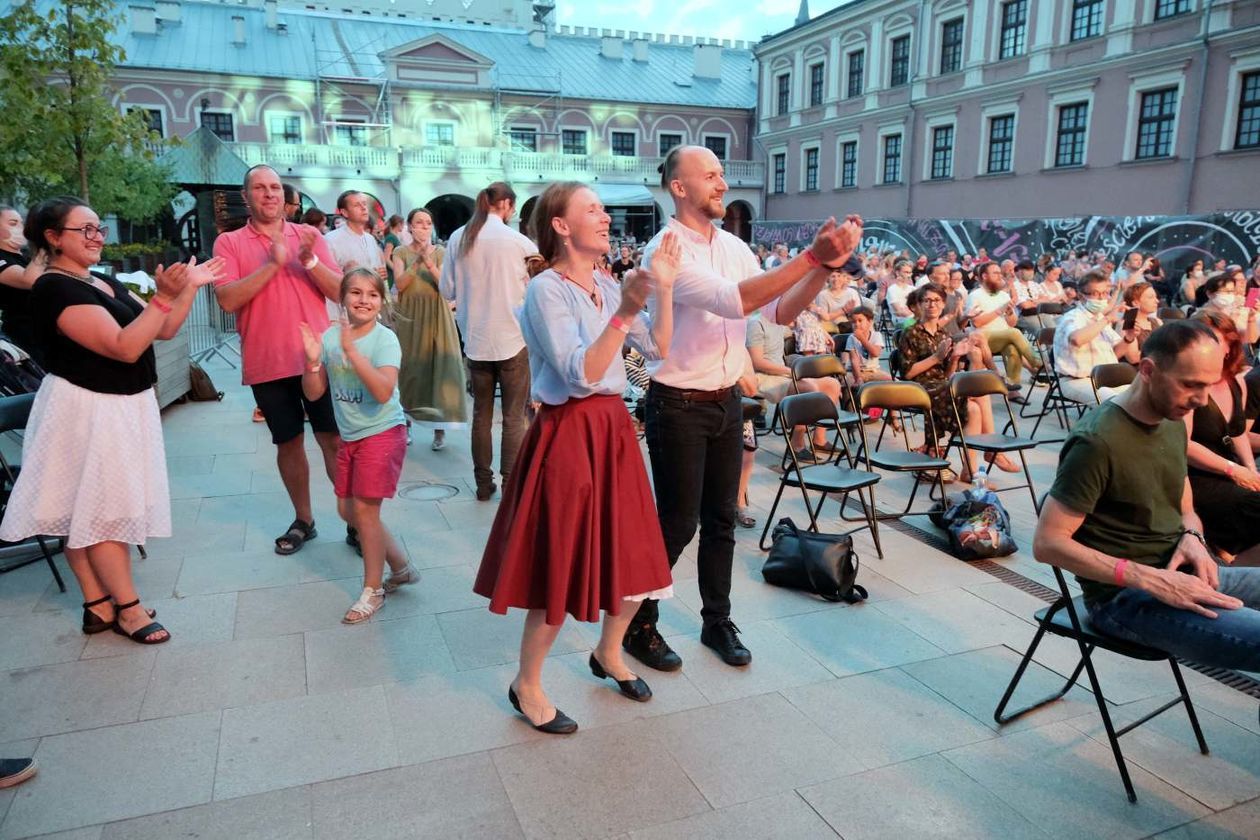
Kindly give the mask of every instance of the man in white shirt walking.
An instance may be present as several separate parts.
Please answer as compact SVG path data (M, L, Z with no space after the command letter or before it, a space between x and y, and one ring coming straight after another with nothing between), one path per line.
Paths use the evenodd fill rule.
M486 502L494 493L492 425L496 384L500 387L502 406L502 431L500 445L500 476L506 483L526 429L525 409L530 389L529 359L516 311L522 306L528 276L524 260L538 251L533 242L505 224L515 215L516 194L507 183L494 182L478 194L473 219L450 235L439 281L442 295L455 303L457 321L468 362L473 395L472 452L477 500Z
M335 260L343 273L353 268L363 268L374 271L383 278L387 277L382 251L377 241L368 228L370 217L368 198L364 193L351 190L342 193L337 200L337 209L346 220L345 224L327 233L324 238ZM340 305L338 301L328 300L329 319L336 323L340 316Z
M831 268L841 267L861 240L861 219L853 215L841 226L830 220L823 225L809 249L762 274L747 244L713 224L725 216L723 200L727 188L720 159L703 147L685 146L672 149L661 166L662 186L673 198L675 213L665 228L678 238L683 251L674 291L674 337L668 358L648 364L651 380L646 399L646 432L661 527L672 567L700 527L697 562L703 624L701 640L730 665L748 665L752 656L739 639L730 615L730 595L738 485L742 457L742 410L737 382L745 370L746 317L756 310L778 324L788 324L819 294ZM648 667L675 671L683 663L657 631L657 602L647 599L639 609L622 645ZM643 263L648 269L664 234L662 230L646 247Z

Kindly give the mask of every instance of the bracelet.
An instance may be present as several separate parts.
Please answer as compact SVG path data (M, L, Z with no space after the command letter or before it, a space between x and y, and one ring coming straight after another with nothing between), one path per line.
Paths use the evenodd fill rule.
M1124 574L1126 568L1130 561L1127 559L1120 559L1115 566L1113 572L1116 585L1120 587L1125 587Z
M813 253L812 248L806 248L801 253L812 268L817 268L822 265L821 260Z
M168 304L160 300L156 296L150 299L150 303L160 311L165 314L171 313L172 307Z
M320 371L323 365L319 362L309 363L305 370L310 373L316 373Z
M303 263L302 266L305 270L310 271L314 269L320 263L317 257L313 256L309 263Z
M1188 534L1193 536L1200 541L1204 548L1207 548L1206 540L1203 534L1197 530L1188 528L1183 528L1182 537Z
M626 321L616 314L609 320L609 326L625 334L628 334L630 330L630 323Z
M1234 477L1234 466L1232 462L1228 462L1225 471L1225 476L1232 481Z

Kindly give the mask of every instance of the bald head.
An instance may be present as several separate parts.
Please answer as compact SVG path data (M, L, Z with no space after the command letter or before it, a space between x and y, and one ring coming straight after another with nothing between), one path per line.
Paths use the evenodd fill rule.
M660 168L662 176L662 187L669 192L674 202L676 214L681 221L685 218L720 220L725 216L723 198L727 189L722 163L712 151L704 147L691 145L677 147L669 152Z

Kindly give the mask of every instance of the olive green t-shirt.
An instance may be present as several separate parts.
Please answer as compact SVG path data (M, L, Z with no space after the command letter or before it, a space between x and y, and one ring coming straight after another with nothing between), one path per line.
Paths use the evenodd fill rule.
M1090 411L1075 426L1060 452L1060 461L1050 496L1086 518L1073 537L1078 543L1112 556L1151 566L1164 565L1175 548L1183 529L1181 507L1187 472L1187 435L1184 423L1166 420L1152 426L1139 422L1111 400ZM1107 600L1120 590L1115 586L1077 577L1087 602L1094 603Z

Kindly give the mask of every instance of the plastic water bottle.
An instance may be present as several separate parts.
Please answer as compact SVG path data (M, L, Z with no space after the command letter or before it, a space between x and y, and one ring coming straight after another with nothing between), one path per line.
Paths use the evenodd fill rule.
M987 491L987 468L978 468L973 471L973 478L971 484L971 494L973 498L980 499Z

